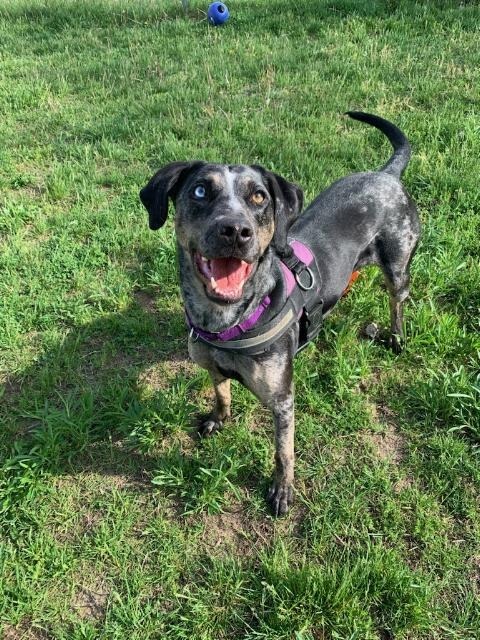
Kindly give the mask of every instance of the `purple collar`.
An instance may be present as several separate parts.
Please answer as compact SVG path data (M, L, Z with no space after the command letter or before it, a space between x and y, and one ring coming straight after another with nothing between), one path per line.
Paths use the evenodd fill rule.
M261 302L259 306L242 322L234 326L217 333L208 332L193 325L187 313L186 314L187 323L191 330L201 337L207 340L213 340L226 341L233 340L254 327L264 312L269 306L271 301L269 296L267 295Z
M240 323L234 326L217 333L208 332L194 325L185 311L187 324L192 331L200 337L208 341L215 340L224 342L236 339L246 332L254 328L265 311L269 307L271 300L267 294L258 307L244 320ZM294 240L289 243L296 257L307 266L310 265L314 258L312 253L309 248L298 240ZM288 298L296 284L294 275L288 267L281 261L281 266L287 293Z

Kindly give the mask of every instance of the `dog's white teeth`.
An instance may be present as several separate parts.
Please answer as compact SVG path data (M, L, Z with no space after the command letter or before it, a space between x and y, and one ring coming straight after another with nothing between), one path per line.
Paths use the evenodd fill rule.
M201 256L201 258L202 262L207 263L208 263L208 259L203 256Z
M210 281L211 286L214 291L217 289L217 284L213 276L211 276Z

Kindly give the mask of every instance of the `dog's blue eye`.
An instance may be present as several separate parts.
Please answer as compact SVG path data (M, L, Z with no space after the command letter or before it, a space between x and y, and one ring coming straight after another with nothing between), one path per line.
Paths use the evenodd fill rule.
M202 185L197 185L194 190L194 196L201 199L205 197L206 193L205 187Z

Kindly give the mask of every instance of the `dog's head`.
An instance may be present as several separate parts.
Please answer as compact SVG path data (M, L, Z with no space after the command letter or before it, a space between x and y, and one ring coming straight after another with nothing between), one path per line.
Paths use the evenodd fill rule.
M208 298L218 303L234 303L242 298L244 285L253 274L259 261L271 244L281 256L288 251L287 231L303 207L303 192L299 187L281 177L259 166L231 166L193 162L175 162L160 169L140 192L140 197L149 214L149 225L151 229L158 229L166 222L169 198L174 202L176 211L175 221L177 241L192 264L195 275L203 285Z

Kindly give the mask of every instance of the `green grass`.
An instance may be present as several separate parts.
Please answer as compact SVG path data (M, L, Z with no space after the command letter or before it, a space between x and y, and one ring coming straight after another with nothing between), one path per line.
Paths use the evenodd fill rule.
M478 121L480 10L476 2L385 0L230 0L231 20L224 28L208 28L203 13L208 3L192 0L186 16L179 1L4 0L0 9L0 248L0 617L4 639L248 639L278 640L475 639L480 627L480 467L478 443L480 436L480 243L478 168L480 129ZM326 324L317 342L297 358L297 501L288 518L274 522L264 504L273 458L271 417L237 384L234 390L234 420L217 438L199 443L192 435L193 415L211 402L207 375L188 362L185 330L177 283L172 222L156 234L149 232L137 192L156 168L171 160L199 158L231 163L260 163L303 185L308 200L338 176L383 165L391 149L377 132L340 116L346 109L362 109L389 117L408 133L415 152L404 182L420 206L423 238L413 264L412 299L406 311L407 347L400 357L358 337L361 327L372 320L386 326L389 308L378 271L367 269Z

